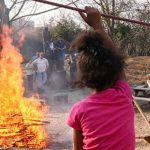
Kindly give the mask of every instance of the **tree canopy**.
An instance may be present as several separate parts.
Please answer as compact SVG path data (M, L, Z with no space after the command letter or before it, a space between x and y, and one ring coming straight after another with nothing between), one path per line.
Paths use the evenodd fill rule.
M60 19L56 25L57 26L53 26L52 31L53 38L54 37L62 37L65 41L69 43L73 41L77 34L82 31L81 27L71 19L63 18L64 19Z

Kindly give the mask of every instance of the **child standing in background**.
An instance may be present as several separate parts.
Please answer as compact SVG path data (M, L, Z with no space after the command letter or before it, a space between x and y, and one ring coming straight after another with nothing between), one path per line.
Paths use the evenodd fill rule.
M26 71L27 80L28 90L31 90L32 92L33 88L33 79L35 71L35 69L32 63L32 60L30 60L26 65L25 67Z
M94 8L90 7L85 7L86 14L80 13L85 22L92 27L95 31L86 31L80 34L77 38L72 45L72 48L77 50L79 54L77 66L77 74L78 84L84 86L88 87L92 90L92 94L76 104L72 108L69 115L67 122L68 125L73 128L73 136L74 150L134 150L135 148L134 115L132 93L129 85L126 79L124 71L124 57L120 55L109 36L107 35L102 26L101 21L101 16L98 10Z

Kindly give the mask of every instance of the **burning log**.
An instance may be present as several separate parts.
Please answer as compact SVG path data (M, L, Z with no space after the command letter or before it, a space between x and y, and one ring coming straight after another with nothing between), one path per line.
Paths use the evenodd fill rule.
M33 124L24 125L27 127L32 126L42 126L46 124L44 124L40 123L42 124L35 123Z
M17 136L21 136L21 134L19 133L15 134L17 133L8 133L10 134L5 135L7 134L3 135L1 135L0 138L7 138L5 137L10 138Z
M45 124L50 124L50 122L48 121L44 121L31 119L26 119L33 122L39 122Z
M10 129L7 127L0 127L0 129Z

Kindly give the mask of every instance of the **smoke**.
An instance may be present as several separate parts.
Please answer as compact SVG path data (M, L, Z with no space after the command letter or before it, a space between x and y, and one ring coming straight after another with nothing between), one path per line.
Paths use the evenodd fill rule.
M59 90L50 89L48 85L46 91L47 100L45 100L51 107L51 113L49 118L51 123L49 127L48 128L53 140L52 141L50 149L65 149L67 150L72 149L72 128L69 127L66 123L68 116L70 110L73 105L74 104L78 101L82 99L89 94L90 91L88 89L84 89L80 90L81 89L72 90L68 90L63 88ZM68 95L68 102L65 100L64 95ZM55 96L58 96L60 99L55 98Z
M50 76L49 80L51 89L60 90L66 88L67 88L66 74L65 71L60 71L56 72L53 72Z
M40 29L38 28L30 27L26 27L22 29L21 29L18 34L18 29L17 31L14 27L14 42L17 47L19 47L20 51L23 56L25 61L26 61L30 60L33 55L38 51L42 51L43 50L42 35L41 35L42 33Z
M25 34L21 32L18 33L18 39L20 39L16 41L18 41L18 44L17 44L20 49L22 47L25 40Z

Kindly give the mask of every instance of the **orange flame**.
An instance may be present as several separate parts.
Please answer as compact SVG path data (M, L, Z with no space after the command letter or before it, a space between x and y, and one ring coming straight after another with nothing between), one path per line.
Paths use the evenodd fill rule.
M3 48L0 55L1 55L0 62L0 147L18 147L41 148L46 147L46 142L47 136L45 131L41 123L44 118L44 115L46 111L46 108L41 108L41 104L36 99L32 98L27 98L23 97L24 92L23 83L23 75L21 67L22 60L23 60L21 55L16 47L13 47L11 35L12 37L12 32L8 27L4 26L3 30L3 34L1 36L2 44Z

